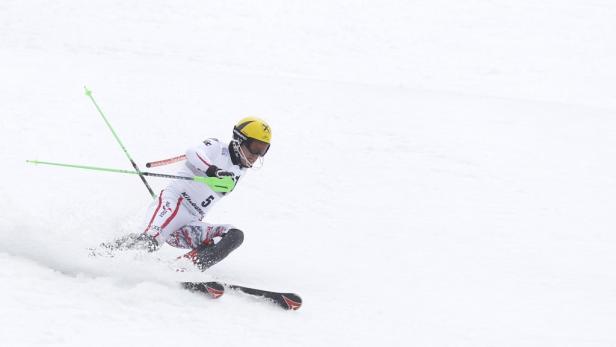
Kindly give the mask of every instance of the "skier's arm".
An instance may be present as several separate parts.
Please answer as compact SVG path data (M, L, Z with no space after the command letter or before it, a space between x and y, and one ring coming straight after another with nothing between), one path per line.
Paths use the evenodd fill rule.
M203 143L197 146L190 148L186 151L186 157L189 164L191 164L193 170L197 170L199 175L205 175L210 167L215 166L213 160L215 157L214 155L216 152L212 150L212 147L217 147L219 146L209 145L207 146Z
M207 140L195 147L189 148L186 153L187 160L197 172L198 170L199 176L204 174L209 177L215 177L234 176L233 172L226 171L221 169L214 164L217 157L216 154L220 152L220 145L218 141L211 140Z

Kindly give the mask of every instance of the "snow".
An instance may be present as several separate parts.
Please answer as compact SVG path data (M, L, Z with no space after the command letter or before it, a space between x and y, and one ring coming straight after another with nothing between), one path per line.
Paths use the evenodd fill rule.
M616 346L616 292L614 219L616 184L616 40L616 5L609 1L396 1L147 1L4 1L0 5L0 155L3 159L3 212L0 216L0 346L138 346L194 344L217 346L413 345L428 346ZM144 168L146 162L176 156L207 136L229 140L233 123L247 115L262 116L273 126L273 145L261 170L255 170L208 216L212 222L233 223L246 233L244 245L207 272L175 273L171 261L178 252L168 247L152 255L124 254L112 259L88 257L88 248L126 233L139 231L150 197L137 176L30 165L26 158L126 169L132 167L83 90L88 86L133 158ZM216 279L267 289L298 292L305 301L300 311L288 312L246 296L230 293L215 301L181 290L174 282ZM167 180L150 178L154 191L164 188ZM177 165L151 171L173 173Z

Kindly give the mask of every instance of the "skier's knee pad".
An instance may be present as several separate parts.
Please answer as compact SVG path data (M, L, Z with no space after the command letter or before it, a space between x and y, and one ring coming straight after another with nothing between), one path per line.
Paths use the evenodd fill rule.
M223 238L226 242L225 242L231 250L235 249L240 246L243 242L244 238L244 234L241 230L233 228L234 229L230 229L225 234Z
M217 247L219 244L221 248L224 248L227 254L239 247L244 241L244 233L239 229L229 229L222 237L222 239L218 242Z
M242 231L238 229L231 229L225 233L220 241L213 245L204 245L197 248L197 256L195 263L203 270L204 270L217 263L229 255L229 254L243 243L244 235Z

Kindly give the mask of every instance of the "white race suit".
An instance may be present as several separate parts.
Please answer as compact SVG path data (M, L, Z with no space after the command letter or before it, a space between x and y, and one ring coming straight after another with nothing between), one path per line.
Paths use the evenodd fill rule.
M194 181L176 179L165 188L151 205L144 233L154 238L160 246L165 242L175 247L181 248L194 249L203 244L212 244L214 238L221 236L231 229L233 225L223 224L210 224L202 221L212 207L222 198L228 194L213 191L208 185ZM233 178L236 183L247 170L234 162L228 146L215 139L207 139L198 145L187 150L185 163L177 174L181 176L205 176L209 167L214 166L234 174Z

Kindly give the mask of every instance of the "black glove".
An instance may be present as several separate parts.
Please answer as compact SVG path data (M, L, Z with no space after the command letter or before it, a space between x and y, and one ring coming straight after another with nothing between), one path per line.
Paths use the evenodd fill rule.
M216 166L212 165L207 169L206 174L209 177L215 177L220 178L228 176L233 177L234 173L229 171L223 170L221 169Z

